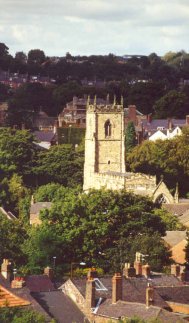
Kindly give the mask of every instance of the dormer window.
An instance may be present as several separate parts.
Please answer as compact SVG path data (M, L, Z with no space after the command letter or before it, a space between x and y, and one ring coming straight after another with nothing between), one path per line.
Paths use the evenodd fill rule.
M105 137L111 137L112 126L109 119L105 122L104 129L105 127Z

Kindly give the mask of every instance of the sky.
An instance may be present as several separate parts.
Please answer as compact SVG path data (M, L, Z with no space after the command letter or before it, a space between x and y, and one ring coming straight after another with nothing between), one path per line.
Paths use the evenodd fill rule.
M47 56L64 56L68 51L73 55L85 55L100 54L105 55L111 53L116 55L133 54L139 54L148 55L153 52L162 55L169 51L177 51L184 50L189 53L189 0L77 0L0 0L0 42L6 44L9 48L9 53L13 55L19 51L23 51L27 54L30 49L40 49L44 51Z

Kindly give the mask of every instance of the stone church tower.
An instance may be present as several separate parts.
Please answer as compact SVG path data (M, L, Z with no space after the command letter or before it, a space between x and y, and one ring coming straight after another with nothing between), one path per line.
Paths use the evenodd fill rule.
M126 172L125 167L125 155L124 124L124 111L122 102L120 105L116 104L115 99L113 104L99 105L96 104L96 99L94 99L94 104L89 104L90 99L87 104L86 123L85 150L84 177L83 191L87 191L92 188L99 189L103 187L107 189L119 190L124 189L143 196L150 196L155 201L161 200L166 203L174 203L176 202L163 181L163 179L157 186L156 181L156 176L146 175L146 174Z
M122 105L105 105L107 106L99 105L97 106L94 101L94 105L88 105L87 109L86 126L85 151L84 179L84 190L90 187L94 187L94 177L95 173L105 173L112 172L125 173L125 157L124 134L124 113Z

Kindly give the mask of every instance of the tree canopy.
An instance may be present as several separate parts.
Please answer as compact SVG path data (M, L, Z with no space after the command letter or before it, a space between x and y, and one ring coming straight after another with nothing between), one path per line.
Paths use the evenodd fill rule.
M150 247L150 236L154 235L153 243L160 258L158 268L167 263L168 259L168 254L161 241L161 236L165 234L166 226L158 215L154 214L154 205L150 200L124 192L105 191L101 190L97 191L92 191L87 195L75 190L62 190L58 189L57 193L52 194L52 190L58 187L48 187L47 196L49 196L49 190L51 190L50 194L53 201L52 209L41 211L42 225L30 229L29 238L24 245L24 251L28 258L28 266L34 270L43 266L51 263L54 255L57 254L57 264L69 264L74 261L84 261L90 266L101 266L107 270L115 270L120 268L122 262L129 260L133 261L135 256L135 251L146 250L150 255L150 262L155 265L156 257ZM102 252L106 255L102 258ZM137 241L141 241L140 245Z

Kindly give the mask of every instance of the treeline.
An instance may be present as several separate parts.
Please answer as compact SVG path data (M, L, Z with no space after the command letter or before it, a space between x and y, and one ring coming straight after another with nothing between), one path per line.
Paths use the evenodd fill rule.
M28 75L41 75L53 78L55 82L46 86L39 83L26 83L17 90L10 89L3 84L0 84L0 101L8 100L9 106L7 124L12 126L16 121L19 126L24 122L29 129L33 115L41 109L51 116L57 116L63 108L75 95L81 97L85 95L97 96L105 99L108 94L112 102L115 94L119 103L122 95L124 99L124 106L126 107L130 104L136 105L139 111L144 114L148 114L152 113L155 118L166 118L171 117L184 118L189 112L189 85L179 81L185 79L189 79L189 54L183 51L176 53L171 52L164 55L164 57L160 57L153 53L148 56L134 57L127 59L110 54L106 56L73 57L68 52L65 57L59 58L48 58L43 51L38 49L31 50L27 55L22 52L17 52L14 58L9 54L7 46L0 42L0 69L15 73L25 73ZM87 82L81 82L85 79L94 81L93 86L88 86ZM98 80L101 82L99 86Z
M187 79L189 74L189 54L184 51L176 52L168 52L163 57L159 57L156 53L153 53L148 56L135 56L127 58L116 56L112 54L106 55L77 56L75 57L68 53L63 57L47 57L42 49L32 49L27 54L21 51L16 53L14 57L9 54L9 48L4 43L0 43L0 69L16 73L28 73L32 75L39 75L49 76L56 79L59 83L74 79L79 81L84 78L91 79L95 79L105 81L118 81L122 80L131 81L139 79L140 80L149 80L156 81L163 80L167 86L172 87L177 86L179 78Z

